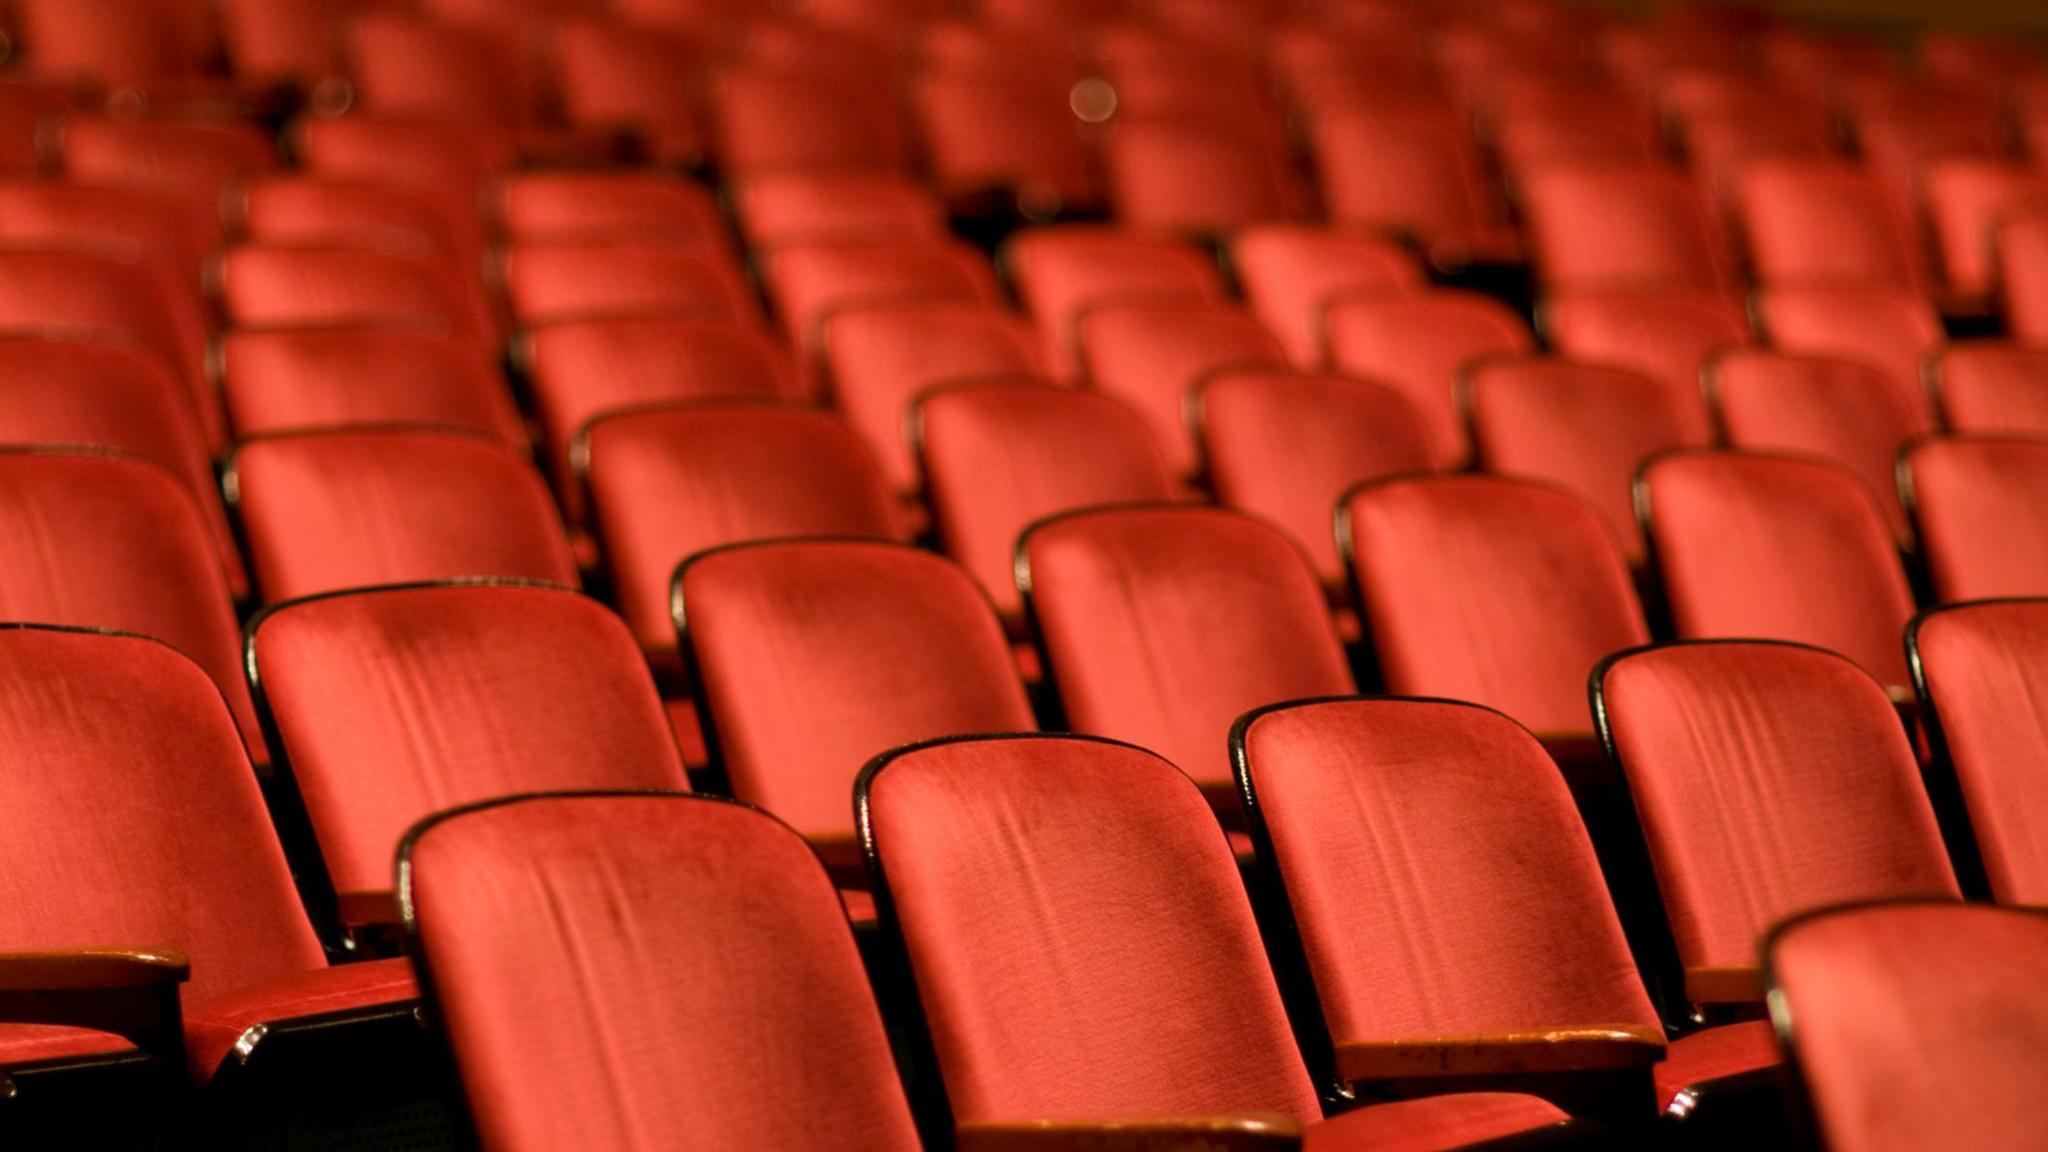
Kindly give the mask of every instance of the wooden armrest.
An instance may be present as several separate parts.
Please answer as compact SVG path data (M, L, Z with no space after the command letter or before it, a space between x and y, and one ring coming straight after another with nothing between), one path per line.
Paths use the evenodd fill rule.
M336 913L343 925L352 928L397 924L402 920L394 892L387 890L369 891L344 891L336 893Z
M1766 996L1760 968L1750 967L1688 968L1684 974L1687 998L1695 1004L1702 1005L1761 1003Z
M1491 1075L1618 1069L1650 1065L1663 1057L1667 1043L1661 1031L1651 1026L1627 1024L1465 1036L1438 1037L1398 1042L1347 1043L1336 1046L1337 1073L1347 1081L1383 1080L1425 1077Z
M1297 1123L1281 1117L1233 1116L1225 1117L1105 1121L1026 1121L963 1123L957 1128L956 1152L1290 1152L1301 1147L1302 1133Z
M153 950L91 950L20 953L0 953L0 992L13 993L175 987L189 979L189 963L184 955L174 949Z
M182 1063L182 1032L179 987L189 976L189 964L183 953L168 949L145 950L101 950L0 954L0 1021L27 1024L48 1024L92 1029L121 1035L140 1048L175 1063Z

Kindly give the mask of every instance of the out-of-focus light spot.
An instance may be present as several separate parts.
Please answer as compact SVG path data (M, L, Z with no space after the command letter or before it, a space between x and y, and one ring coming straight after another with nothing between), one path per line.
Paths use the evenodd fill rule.
M1071 88L1069 101L1071 109L1077 118L1086 123L1095 124L1104 123L1114 115L1117 107L1117 94L1113 85L1101 78L1088 78L1078 82Z

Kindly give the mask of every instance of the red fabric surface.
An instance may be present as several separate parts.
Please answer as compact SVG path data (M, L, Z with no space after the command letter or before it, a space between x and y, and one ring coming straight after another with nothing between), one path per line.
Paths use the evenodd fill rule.
M610 317L549 323L527 334L528 380L557 483L558 498L572 523L585 518L584 495L572 455L573 440L593 419L613 411L653 403L704 398L796 398L803 389L790 354L766 331L720 319L680 315Z
M1290 167L1291 158L1280 140L1260 129L1236 123L1185 119L1135 119L1114 121L1104 141L1104 159L1111 201L1118 221L1132 227L1216 236L1244 226L1301 216L1303 190Z
M348 51L355 106L367 114L463 123L517 125L539 116L539 78L521 64L525 47L516 35L497 35L488 27L431 21L395 10L373 10L359 16L348 30Z
M1647 642L1649 634L1625 564L1595 511L1569 494L1544 486L1481 476L1449 476L1396 481L1362 490L1346 504L1354 568L1374 650L1389 691L1472 700L1497 708L1544 735L1590 732L1584 684L1594 665L1608 653Z
M761 248L795 243L941 241L950 236L944 207L933 192L906 176L880 172L827 172L761 173L737 186L735 200L741 232L750 247Z
M1925 199L1946 285L1951 291L1968 296L1984 296L1994 288L1995 232L2005 216L2017 208L2048 196L2048 177L2023 161L1994 157L1955 156L1933 161L1924 174Z
M13 246L108 251L149 266L164 279L164 291L192 302L199 287L198 277L211 237L190 227L176 198L146 190L52 180L18 180L0 184L0 240Z
M851 782L874 755L913 741L955 734L1030 731L1036 726L1000 623L966 574L940 557L882 542L796 542L769 544L710 556L688 566L677 587L724 765L736 795L770 810L810 837L852 835Z
M1419 289L1427 282L1413 257L1400 245L1380 238L1309 225L1273 224L1248 228L1238 232L1230 248L1231 259L1251 313L1277 337L1295 365L1310 369L1324 365L1324 311L1343 297Z
M245 441L231 461L252 569L265 600L272 602L346 587L470 576L515 576L575 585L578 577L561 522L540 478L519 452L498 442L456 433L411 429L306 433Z
M1445 703L1379 700L1305 705L1260 716L1247 731L1244 750L1329 1029L1338 1044L1590 1026L1660 1026L1634 965L1593 851L1563 779L1535 739L1510 721L1483 709Z
M1917 445L1906 454L1906 482L1911 485L1922 550L1937 598L1944 601L2048 594L2048 505L2042 501L2048 490L2048 445L2031 439L1980 437L1935 439Z
M1018 234L1003 252L1021 301L1035 322L1055 372L1067 378L1079 374L1079 319L1085 310L1107 304L1146 301L1189 304L1222 301L1226 296L1215 261L1190 244L1105 227L1077 225L1034 229Z
M1887 686L1907 684L1901 637L1913 610L1912 596L1890 532L1871 493L1855 476L1822 462L1790 457L1702 452L1663 458L1643 472L1644 501L1665 593L1680 638L1751 637L1799 641L1829 649L1856 661Z
M854 75L759 65L732 69L716 79L713 95L712 121L720 168L726 174L743 176L774 170L828 169L891 170L902 168L910 158L911 144L897 114L884 76L872 74Z
M671 169L685 170L702 165L708 152L707 130L698 117L699 72L678 62L695 63L705 52L701 30L694 35L687 27L667 28L617 18L602 7L586 13L567 12L553 25L555 79L564 117L571 126L593 133L615 133L629 129L642 146L647 160Z
M280 3L275 0L224 0L217 7L224 50L234 75L259 81L280 79L308 86L340 70L338 38L332 35L330 22L337 11L330 0L303 0L297 3Z
M1172 758L1204 787L1228 790L1227 736L1230 726L1245 711L1278 701L1353 692L1353 681L1318 583L1303 554L1281 531L1249 516L1212 508L1150 507L1085 512L1043 525L1024 538L1019 562L1028 564L1033 600L1050 667L1070 724L1078 731L1127 740Z
M1166 459L1179 475L1192 475L1200 467L1187 416L1192 391L1208 376L1222 370L1243 367L1285 367L1286 355L1275 337L1246 312L1207 304L1149 304L1105 305L1088 310L1079 317L1082 374L1090 387L1124 401L1147 419Z
M397 322L438 324L481 341L491 339L492 327L480 294L441 263L424 257L367 248L242 246L228 250L220 260L221 303L230 322L241 327L312 327L344 324Z
M477 205L483 188L496 172L518 162L517 142L507 133L490 131L480 126L406 118L386 118L359 114L339 117L312 117L295 126L296 150L306 170L327 177L397 185L433 196L452 224L465 230L473 244L484 240L477 219Z
M1557 1108L1533 1096L1507 1093L1477 1092L1437 1096L1359 1108L1306 1128L1303 1152L1440 1152L1564 1123L1569 1117Z
M826 875L804 842L767 817L735 805L664 797L583 797L526 801L476 812L436 826L419 839L411 856L414 908L462 1079L485 1143L500 1149L602 1150L692 1146L914 1151L918 1141L845 914Z
M1955 894L1956 887L1910 745L1889 699L1867 673L1829 653L1781 645L1734 642L1661 648L1629 657L1609 668L1603 684L1611 734L1639 814L1681 960L1688 967L1754 966L1761 934L1786 916L1830 904L1885 896Z
M62 170L74 181L157 192L177 199L184 225L208 242L218 239L221 229L220 207L224 193L278 162L272 138L255 125L220 119L140 119L75 115L66 118L60 144ZM124 7L121 19L130 20L133 14Z
M192 962L184 1001L195 1006L266 981L290 979L324 967L323 955L303 913L248 760L217 688L197 666L158 642L128 637L21 630L0 633L0 762L6 766L7 835L0 837L0 952L103 948L176 948Z
M936 386L982 378L1045 375L1045 359L1027 323L1009 311L977 302L908 302L839 311L825 323L823 346L834 405L869 445L894 490L915 491L919 473L907 429L908 413L919 393Z
M1816 288L1773 290L1758 293L1753 305L1764 336L1772 346L1784 351L1864 362L1885 372L1901 394L1925 411L1925 391L1920 385L1922 361L1944 341L1942 325L1927 298L1910 290Z
M1425 104L1410 106L1341 108L1316 120L1314 139L1323 198L1333 222L1411 233L1432 245L1461 245L1500 233L1506 217L1473 145L1471 129L1450 107Z
M329 245L389 249L435 260L457 275L470 275L477 252L462 245L433 198L405 188L300 176L269 176L257 179L244 189L238 203L244 238L253 243L284 246Z
M592 518L605 544L620 607L644 651L659 664L674 661L675 641L669 586L678 563L700 551L741 541L789 536L868 536L891 539L897 534L891 500L873 461L855 434L830 413L791 406L678 405L612 415L593 425L588 438L588 471Z
M1903 536L1909 531L1895 481L1895 457L1907 441L1929 430L1924 399L1901 394L1896 384L1873 366L1845 361L1755 351L1734 354L1720 360L1713 370L1712 387L1725 439L1732 448L1808 456L1832 462L1858 477L1882 507L1892 528Z
M499 185L495 200L495 221L506 237L514 243L639 238L693 241L708 250L721 250L726 244L723 221L713 194L704 186L653 170L620 171L527 171L508 176Z
M1600 513L1624 554L1632 560L1641 555L1643 543L1632 505L1631 486L1635 471L1652 455L1705 441L1703 430L1658 382L1625 370L1568 362L1526 358L1478 365L1467 376L1474 457L1485 472L1549 482L1585 500Z
M2048 436L2048 350L1997 341L1973 341L1954 345L1942 351L1927 371L1940 421L1951 431L1971 433L2011 433Z
M1535 340L1519 317L1496 300L1473 292L1433 291L1356 298L1333 304L1324 314L1329 363L1335 370L1388 384L1403 392L1424 415L1442 467L1462 466L1469 458L1470 448L1458 394L1459 380L1465 366L1480 358L1533 352Z
M874 832L955 1116L962 1121L1267 1113L1309 1123L1321 1118L1315 1094L1301 1063L1228 845L1198 790L1169 764L1140 750L1055 737L951 744L900 754L873 781L869 795Z
M513 316L522 326L621 315L680 313L736 321L754 321L759 312L744 278L724 256L693 239L635 239L546 241L517 245L505 256L505 289Z
M310 428L403 423L433 424L462 428L523 446L527 433L507 385L473 342L427 328L390 327L230 332L223 337L221 386L231 422L239 437Z
M2048 601L1979 604L1954 608L1924 617L1915 637L1929 704L1937 714L1994 897L2002 903L2048 907L2048 790L2040 785L2048 765Z
M1557 354L1585 362L1607 364L1639 373L1661 383L1687 422L1689 435L1706 436L1709 428L1701 390L1702 369L1710 356L1721 350L1750 343L1749 321L1740 300L1723 294L1691 291L1572 293L1550 297L1543 304L1542 323Z
M2031 343L2048 342L2048 276L2043 270L2048 268L2048 211L2019 209L1997 233L1997 260L2000 278L2001 310L2006 320L2006 331L2013 338ZM2048 154L2048 114L2041 119L2043 144L2038 154Z
M16 17L22 32L36 43L32 67L47 76L68 81L95 81L110 86L137 85L181 79L199 72L212 44L210 25L202 8L168 3L138 6L103 0L20 0Z
M769 254L763 263L763 277L776 315L786 336L803 348L815 346L831 313L851 307L915 299L947 299L997 304L1002 297L987 259L978 251L957 241L938 243L899 243L792 245Z
M202 1082L216 1072L242 1035L254 1026L350 1010L406 1004L419 996L411 961L399 957L316 968L271 979L207 998L186 994L184 1016L188 1060L193 1076Z
M300 603L266 616L254 633L252 665L259 675L334 886L341 891L383 891L389 886L393 851L406 828L427 814L495 796L565 789L688 789L676 737L628 629L602 606L573 592L521 587L446 587L378 591Z
M114 1055L134 1050L129 1042L116 1034L62 1026L14 1024L0 1025L0 1068L9 1070L53 1061Z
M1033 521L1090 505L1166 501L1180 493L1150 428L1138 414L1114 399L1092 391L1027 384L987 384L944 389L927 396L917 407L926 484L936 530L946 552L976 576L1006 618L1015 620L1022 611L1014 570L1018 537Z
M995 188L1016 188L1020 201L1038 208L1087 205L1098 199L1099 189L1091 158L1063 98L1068 85L1059 81L1001 75L962 75L928 71L916 77L911 95L925 149L939 187L951 195L969 195Z
M1913 222L1869 168L1836 158L1768 158L1742 171L1736 189L1750 260L1760 283L1773 288L1860 287L1917 290L1927 285Z
M138 459L63 452L0 452L0 615L0 619L128 631L152 636L182 651L202 667L228 701L244 738L260 757L264 746L241 668L240 632L214 541L189 493L167 469Z
M1660 1106L1668 1109L1681 1091L1713 1080L1777 1066L1782 1061L1771 1023L1757 1020L1705 1028L1675 1040L1669 1046L1667 1058L1653 1068L1657 1099Z
M2048 1014L2037 991L2048 982L2048 922L2036 914L1971 905L1858 909L1804 923L1779 939L1771 957L1793 1039L1793 1050L1828 1147L1844 1152L1896 1152L1933 1147L2019 1149L2048 1146L2048 1114L2039 1106L2038 1073L2048 1055Z
M1607 160L1562 162L1529 174L1521 190L1535 265L1541 283L1550 290L1600 290L1670 288L1721 290L1731 285L1730 260L1713 221L1683 173L1662 164Z
M1307 552L1327 587L1340 587L1345 577L1333 530L1333 512L1342 494L1357 483L1401 473L1430 471L1436 454L1420 411L1399 391L1370 381L1334 375L1310 375L1281 370L1230 370L1211 377L1199 392L1199 430L1210 483L1221 503L1261 516L1286 529Z

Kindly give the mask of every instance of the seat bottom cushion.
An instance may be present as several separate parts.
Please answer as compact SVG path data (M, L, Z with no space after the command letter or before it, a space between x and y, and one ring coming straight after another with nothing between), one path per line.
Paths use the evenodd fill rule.
M350 1010L403 1004L419 998L410 960L402 957L332 966L265 983L185 1007L185 1029L190 1066L195 1080L202 1083L211 1078L245 1034L257 1026Z
M89 1029L50 1025L0 1024L0 1069L17 1069L37 1065L88 1058L118 1055L134 1051L133 1045L122 1036Z
M1703 1029L1672 1042L1665 1060L1654 1067L1654 1077L1659 1107L1670 1111L1682 1091L1705 1082L1775 1066L1782 1062L1770 1022L1749 1021Z
M1303 1152L1342 1152L1353 1149L1370 1149L1376 1152L1440 1152L1561 1124L1571 1119L1566 1113L1538 1097L1511 1093L1461 1093L1368 1106L1333 1117L1307 1129Z

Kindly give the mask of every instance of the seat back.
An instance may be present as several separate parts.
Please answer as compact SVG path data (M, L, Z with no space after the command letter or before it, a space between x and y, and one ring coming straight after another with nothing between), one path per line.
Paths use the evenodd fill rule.
M1344 495L1339 507L1339 533L1350 563L1364 621L1386 688L1395 693L1450 697L1485 704L1548 736L1590 732L1583 687L1587 674L1606 654L1648 642L1649 634L1625 563L1596 511L1569 493L1536 483L1481 476L1408 477L1363 486Z
M850 861L852 826L849 789L862 764L886 750L915 740L969 733L1030 731L1036 726L1002 629L986 598L965 573L942 558L898 544L858 541L771 541L716 550L687 561L676 577L676 616L705 700L704 716L736 795L776 813L810 837L836 843L839 858Z
M1283 349L1271 333L1244 311L1209 305L1148 304L1106 305L1083 312L1079 321L1082 372L1090 387L1124 401L1148 420L1167 460L1183 476L1200 468L1187 418L1195 391L1205 379L1218 372L1251 367L1283 368L1288 363Z
M1950 345L1925 364L1926 382L1940 422L1948 430L1965 433L2048 435L2048 350L1998 341L1974 341Z
M271 136L253 124L221 119L130 118L76 115L65 118L59 149L62 169L73 180L154 192L177 199L184 224L197 236L210 242L220 237L222 197L235 187L279 163Z
M1462 466L1470 457L1470 444L1458 394L1459 382L1467 366L1484 358L1532 353L1536 342L1521 318L1498 301L1474 292L1447 290L1350 298L1333 303L1323 314L1329 365L1338 371L1391 385L1407 396L1424 416L1442 467Z
M1921 555L1934 593L1939 602L2048 594L2048 480L2048 441L2014 437L1949 437L1924 440L1908 448L1901 458L1901 487L1916 529Z
M892 172L770 172L751 177L737 187L734 195L741 234L750 248L758 250L791 244L923 241L942 241L949 235L945 208L935 194L911 178Z
M1288 158L1273 137L1251 125L1189 117L1119 121L1111 127L1105 142L1105 163L1111 202L1118 221L1130 227L1202 237L1220 235L1244 226L1299 216L1302 192L1288 166Z
M909 143L882 76L851 76L762 67L729 70L716 80L712 112L715 144L722 172L745 175L769 171L892 170L904 167L909 158Z
M1730 285L1727 255L1717 231L1694 189L1682 173L1659 164L1625 161L1560 162L1529 174L1522 189L1534 262L1542 285L1549 290L1684 289L1719 291Z
M2048 341L2048 277L2041 270L2048 262L2048 209L2016 209L1996 234L1997 270L1999 281L1999 306L2005 318L2005 329L2012 338L2032 344ZM2044 145L2048 145L2048 117L2044 117Z
M575 585L579 575L558 515L538 474L518 451L498 441L444 429L385 428L282 434L245 440L227 463L223 484L243 526L255 582L267 603L351 587L475 576L506 576Z
M1541 306L1541 322L1550 343L1558 355L1582 362L1604 364L1637 372L1662 384L1698 435L1706 434L1706 409L1700 398L1702 371L1714 353L1751 343L1749 322L1740 300L1719 293L1664 291L1654 292L1571 293L1550 297Z
M1766 159L1747 167L1738 180L1738 204L1751 265L1760 283L1771 288L1845 287L1914 290L1923 286L1926 275L1915 258L1916 242L1911 222L1869 169L1836 158L1798 158Z
M572 240L525 243L511 248L504 260L505 289L514 320L522 327L607 317L678 314L746 323L759 320L759 309L745 280L723 255L692 240L638 238L627 240Z
M1017 578L1033 616L1068 722L1076 731L1128 740L1176 757L1212 795L1228 795L1227 734L1235 717L1252 708L1288 699L1351 692L1352 678L1313 570L1299 549L1281 530L1243 514L1215 508L1154 506L1087 510L1050 518L1027 530L1019 544Z
M387 892L392 854L406 828L426 815L485 799L531 791L585 788L689 789L660 699L627 629L601 605L567 589L515 583L402 585L321 596L275 606L252 620L247 643L248 670L310 819L333 890L342 893Z
M640 238L692 242L709 252L725 248L724 225L716 199L708 188L656 170L605 171L545 170L510 174L497 185L494 223L505 238L513 243L610 241Z
M762 263L763 280L786 338L812 356L821 350L825 325L837 311L888 303L939 299L995 305L1001 303L1001 293L985 255L961 242L940 243L809 244L784 247L766 255Z
M1955 156L1934 161L1924 179L1929 218L1938 248L1942 273L1949 290L1968 297L1985 297L1995 288L1995 233L2003 218L2016 209L2048 201L2048 176L2023 161L1997 157Z
M1317 118L1313 140L1322 195L1333 222L1408 233L1428 242L1466 240L1504 217L1503 208L1492 195L1468 127L1450 107L1341 108Z
M1839 1152L1895 1152L1928 1147L2026 1148L2048 1142L2048 1119L2027 1103L2026 1076L2048 1056L2048 1018L2032 991L2048 980L2048 921L2039 912L1944 904L1880 903L1803 917L1774 933L1768 951L1774 1019L1826 1146Z
M1246 297L1248 310L1276 336L1294 364L1311 370L1325 363L1324 311L1336 301L1347 296L1414 290L1427 283L1414 257L1397 244L1373 235L1345 232L1318 226L1277 224L1246 228L1236 235L1230 249L1231 262Z
M1271 1113L1307 1123L1319 1115L1227 843L1196 788L1167 761L1134 747L1068 735L936 742L890 753L865 771L858 794L862 839L889 895L931 1031L952 1112L958 1121Z
M1912 291L1852 289L1785 289L1760 292L1753 303L1768 345L1785 352L1849 360L1871 365L1886 373L1900 394L1924 414L1927 406L1924 391L1920 386L1922 363L1944 342L1943 328L1928 299Z
M309 327L390 323L438 325L482 343L493 340L492 327L479 292L461 281L440 262L421 256L370 248L330 247L241 246L224 253L219 269L222 306L231 325L248 328Z
M831 883L804 842L771 817L741 805L699 796L588 793L521 797L471 807L424 822L408 836L400 867L402 900L436 1018L446 1030L477 1133L493 1148L591 1150L629 1146L649 1133L693 1147L831 1147L873 1152L914 1152L919 1143L851 932Z
M1760 640L1685 643L1624 653L1603 664L1593 679L1594 709L1604 740L1626 776L1692 998L1709 1001L1713 969L1751 970L1764 932L1787 916L1848 900L1911 895L1957 896L1956 885L1908 737L1882 687L1849 661L1818 649Z
M1091 226L1060 226L1027 230L1010 239L1002 254L1020 299L1036 324L1055 373L1069 377L1079 373L1079 322L1084 311L1104 304L1146 302L1197 304L1222 301L1225 295L1219 271L1214 261L1196 247L1173 240Z
M221 385L231 424L241 438L281 432L400 423L432 424L467 430L524 446L527 434L506 382L474 342L433 328L380 326L239 331L226 334L220 344Z
M458 275L471 275L479 253L463 245L438 204L418 191L387 185L295 175L262 177L250 183L234 203L244 241L273 246L356 246L397 251L438 261Z

